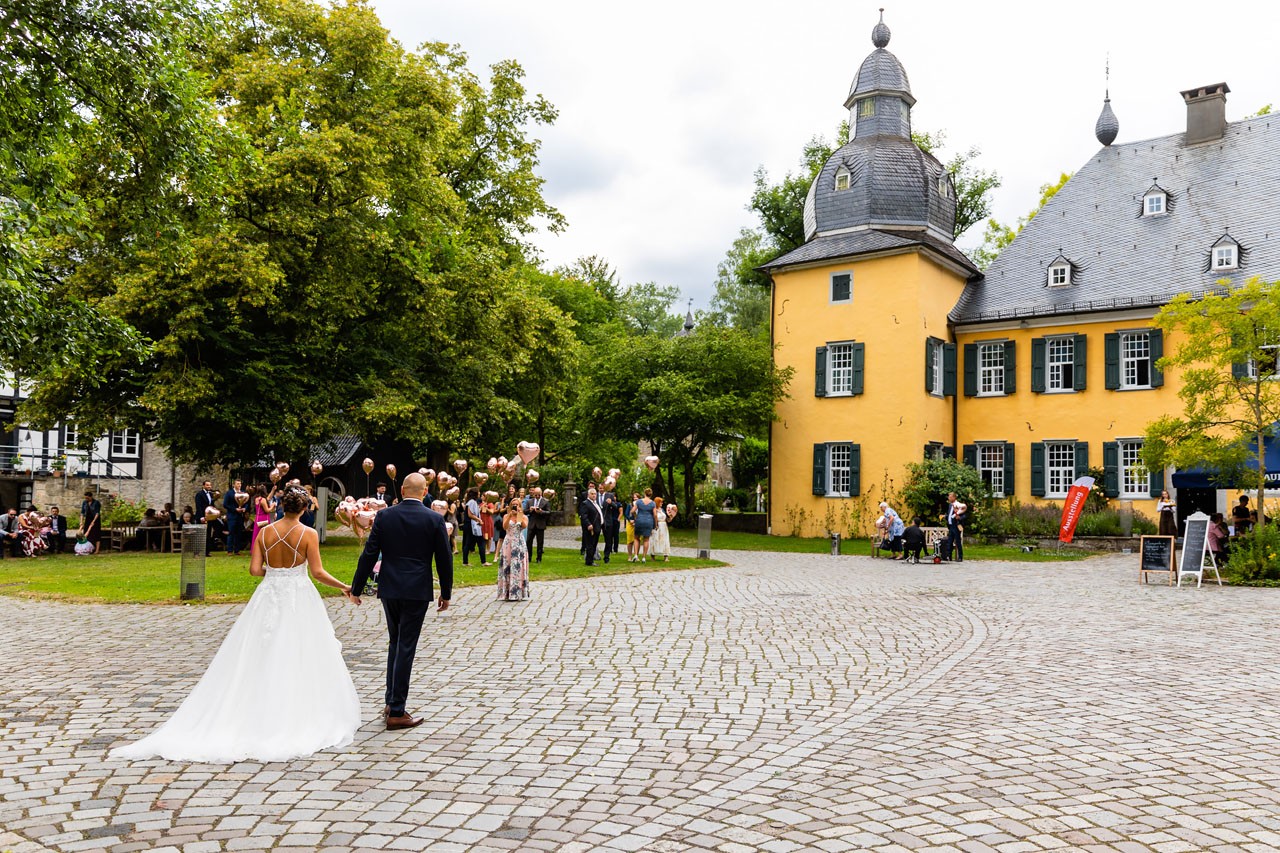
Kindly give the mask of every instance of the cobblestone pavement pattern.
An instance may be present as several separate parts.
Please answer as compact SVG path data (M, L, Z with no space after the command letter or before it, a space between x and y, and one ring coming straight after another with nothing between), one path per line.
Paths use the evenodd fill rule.
M287 763L219 766L105 760L109 747L156 726L196 681L239 607L74 606L0 599L0 844L15 851L323 849L328 850L789 851L1280 850L1280 725L1278 721L1277 590L1139 587L1134 555L1063 564L970 563L941 567L818 555L718 554L736 564L727 568L537 584L528 603L494 603L491 588L460 590L451 616L428 616L410 701L428 720L421 728L387 734L379 724L384 634L379 607L329 604L369 720L350 749Z

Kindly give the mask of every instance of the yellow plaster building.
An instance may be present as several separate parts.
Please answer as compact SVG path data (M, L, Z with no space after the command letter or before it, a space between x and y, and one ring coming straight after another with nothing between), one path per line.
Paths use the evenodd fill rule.
M1227 495L1176 471L1146 473L1139 459L1148 422L1180 409L1177 375L1164 376L1155 363L1173 345L1152 323L1156 312L1174 296L1257 275L1280 279L1280 118L1268 116L1226 123L1224 83L1186 91L1187 131L1113 146L1119 128L1108 99L1094 131L1103 146L1046 205L984 274L952 245L956 192L942 164L910 142L912 96L903 66L886 48L890 33L882 21L873 31L874 50L861 65L849 94L851 139L830 157L813 182L805 206L806 244L766 265L773 278L771 334L777 363L794 367L796 377L770 434L770 526L773 533L814 535L845 526L858 496L879 500L890 483L901 483L906 465L932 455L957 455L981 472L994 494L1031 502L1061 499L1072 481L1089 468L1103 468L1105 490L1155 518L1155 499L1166 486L1176 493L1179 515L1226 509Z

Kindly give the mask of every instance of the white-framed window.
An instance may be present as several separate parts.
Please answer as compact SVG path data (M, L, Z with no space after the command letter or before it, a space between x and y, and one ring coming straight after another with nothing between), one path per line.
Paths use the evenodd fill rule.
M853 359L853 345L849 343L828 344L827 351L827 396L850 395L852 391Z
M1067 264L1053 264L1049 270L1049 286L1065 286L1070 284L1070 266Z
M939 343L929 348L930 360L929 368L932 378L932 396L942 397L944 393L944 369L943 365L944 349L943 344Z
M1121 388L1151 388L1151 363L1150 334L1146 332L1121 333L1120 339L1121 351Z
M138 457L140 453L140 437L137 431L130 429L112 431L110 441L111 455L116 458L127 457Z
M858 100L858 118L875 116L875 103L874 98L869 97Z
M827 495L846 497L850 495L852 446L844 443L830 444L828 450L827 470L828 474Z
M848 190L851 185L851 174L847 168L841 166L838 170L835 177L835 189L838 191Z
M1270 380L1280 379L1280 344L1260 346L1266 355L1261 362L1263 377ZM1247 378L1252 379L1257 379L1259 374L1259 360L1250 359L1247 365Z
M1152 192L1144 197L1144 216L1158 216L1167 213L1166 198L1166 194L1162 192Z
M1075 442L1052 442L1045 444L1046 472L1046 497L1065 497L1070 486L1075 481Z
M830 302L835 303L849 303L852 299L852 272L847 272L831 273L830 282Z
M64 448L75 449L76 442L78 441L78 426L73 422L67 422L63 424L64 432Z
M1139 439L1118 441L1119 485L1121 498L1145 498L1149 496L1149 477L1141 458L1143 441Z
M720 460L720 450L716 447L712 447L709 452L710 457L710 461L714 464L719 464Z
M1215 246L1213 252L1213 269L1218 270L1235 269L1238 265L1238 259L1237 246L1230 243Z
M993 497L1004 498L1005 444L1003 442L994 444L978 444L978 470L983 479L988 485Z
M1069 336L1048 338L1046 342L1047 378L1047 391L1074 391L1075 335Z
M979 395L1004 395L1005 351L1003 342L978 344Z

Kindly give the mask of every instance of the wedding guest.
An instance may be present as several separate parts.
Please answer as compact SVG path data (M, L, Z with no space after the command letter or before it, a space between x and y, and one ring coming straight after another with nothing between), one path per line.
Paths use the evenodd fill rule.
M447 507L444 513L447 524L451 525L447 530L449 534L449 543L452 554L458 554L458 539L460 523L459 514L459 502L455 500L447 503Z
M1222 513L1215 512L1210 517L1210 523L1208 527L1208 548L1213 554L1217 565L1221 566L1226 563L1228 556L1229 533Z
M527 553L535 557L535 562L541 563L544 549L545 533L548 521L548 504L540 487L535 486L531 491L527 511L529 522L527 529Z
M389 506L395 502L394 495L389 493L387 484L384 482L379 482L376 487L373 497L384 502Z
M947 499L948 509L946 518L948 530L948 557L953 558L957 562L963 562L963 532L967 514L967 505L960 501L955 492L950 492Z
M16 508L10 508L0 519L0 560L5 556L6 549L11 557L18 557L22 555L21 536L21 527L18 517L18 512Z
M905 528L902 537L904 551L907 561L918 564L926 543L926 537L920 525L921 521L920 517L914 517L911 525Z
M243 492L243 483L241 479L232 480L231 486L223 496L222 503L227 530L226 541L226 550L229 555L238 556L243 549L245 536L245 507L241 506L237 500L236 495Z
M473 487L466 492L464 510L465 514L463 544L463 564L468 565L470 551L474 548L478 551L482 566L487 566L486 540L483 534L483 510L480 500L480 494L477 488Z
M315 491L315 487L311 484L306 484L304 488L308 495L310 502L310 507L299 516L303 524L313 529L317 529L317 521L320 517L320 511L319 501Z
M148 508L138 525L136 533L124 544L123 549L130 551L157 551L161 549L162 545L161 535L166 525L154 508Z
M664 563L670 560L671 548L667 518L662 497L656 497L654 501L655 505L655 527L650 543L650 554L656 558L662 556Z
M584 525L584 554L586 566L594 566L599 539L603 528L603 516L595 487L589 487L586 496L579 506L579 513Z
M61 515L59 507L55 505L50 507L50 513L47 519L48 525L48 531L46 538L49 550L53 553L60 554L65 553L67 526L67 518Z
M1159 520L1159 535L1166 536L1177 536L1176 505L1171 498L1167 490L1163 490L1156 506Z
M604 540L603 559L605 563L609 563L611 555L619 551L619 537L621 509L621 505L614 489L606 489L601 495L601 505L604 522L603 536Z
M641 498L633 504L632 513L634 525L634 535L637 543L636 552L639 561L645 563L649 550L650 538L656 525L656 505L653 500L653 494L652 489L646 488ZM635 561L637 557L632 557L631 561Z
M582 536L580 550L580 555L585 555L586 551L587 521L583 516L581 511L578 512ZM588 481L587 487L587 491L592 491L596 489L596 483L593 481ZM583 497L579 502L579 507L586 498L584 491Z
M43 534L45 526L45 521L34 505L30 505L26 513L21 514L18 518L21 535L23 553L28 557L34 557L43 553L48 546Z
M209 527L206 538L206 556L210 555L215 538L215 528L209 524L211 520L205 512L215 504L215 498L212 486L212 481L205 479L195 496L195 505L196 517L200 519Z
M500 555L497 585L498 589L497 596L499 600L523 600L529 598L529 555L523 534L529 523L528 517L523 514L519 497L513 497L508 506L508 511L503 518L506 530Z
M250 538L250 547L251 553L260 531L272 522L273 511L274 507L273 502L275 495L276 488L274 484L260 483L253 491L252 503L254 514L254 522Z
M101 531L101 517L102 507L101 502L97 499L93 490L87 490L84 494L80 512L81 522L78 533L84 536L94 547L93 553L98 553L100 549Z
M625 520L625 543L627 547L628 562L634 562L637 557L638 542L635 536L634 522L632 512L635 505L640 499L639 493L633 492L630 500L622 505L622 509Z
M881 501L879 506L884 518L890 545L894 560L902 559L904 555L902 547L902 537L905 529L905 525L900 515L885 502Z

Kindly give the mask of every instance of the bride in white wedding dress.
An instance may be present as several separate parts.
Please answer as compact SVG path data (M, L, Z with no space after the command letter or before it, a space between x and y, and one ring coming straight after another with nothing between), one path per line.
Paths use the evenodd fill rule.
M165 723L142 740L111 750L110 759L140 759L156 757L179 761L227 763L243 760L280 761L350 744L360 721L359 701L326 609L310 577L350 594L350 588L327 573L321 563L317 533L299 521L299 514L310 507L310 498L301 487L291 486L281 495L285 518L260 530L252 554L250 573L264 577L194 689Z

